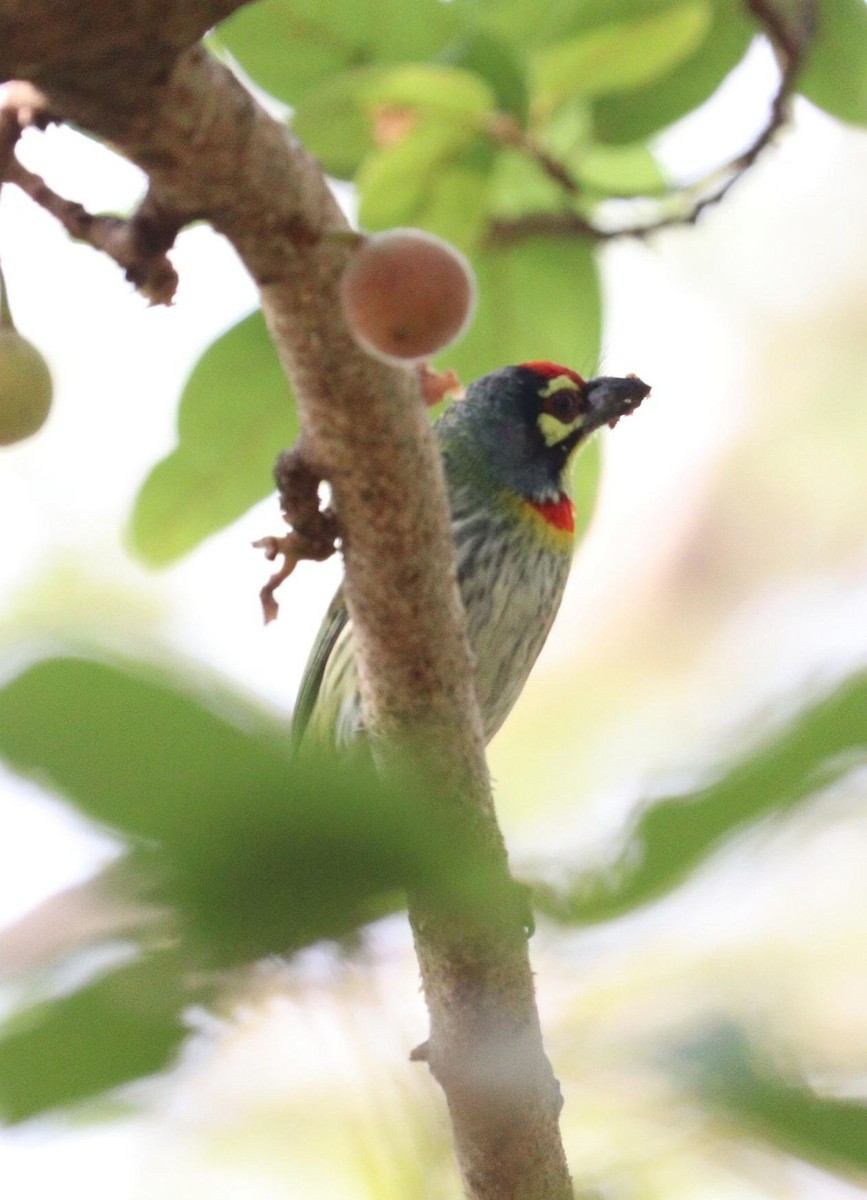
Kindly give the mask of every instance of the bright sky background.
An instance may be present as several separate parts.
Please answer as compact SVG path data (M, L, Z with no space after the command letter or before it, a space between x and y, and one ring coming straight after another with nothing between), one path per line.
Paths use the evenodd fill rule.
M263 629L257 596L268 567L249 542L280 527L276 503L267 501L172 570L155 576L135 563L123 550L122 523L144 474L173 445L176 402L185 375L213 337L255 306L255 291L228 246L203 226L182 233L173 258L182 280L173 309L148 309L111 263L69 239L46 215L8 186L0 203L0 251L16 323L47 357L57 383L54 409L45 431L21 447L0 451L0 640L13 623L49 640L74 610L82 633L134 652L144 639L208 664L283 710L289 710L311 640L339 573L339 564L303 565L283 591L281 619ZM637 372L653 384L653 397L637 417L622 423L608 445L604 499L594 531L578 563L560 621L539 667L540 678L557 670L578 630L615 623L619 596L660 569L723 447L740 433L751 370L750 328L770 312L809 313L825 295L863 287L867 276L863 215L867 136L842 129L804 104L798 106L798 132L789 136L698 230L675 231L649 245L618 244L604 255L608 309L603 368L613 373ZM735 668L724 639L710 652L706 686L712 690L721 674L741 670L745 688L731 690L745 708L811 668L867 658L867 562L862 572L760 605L738 618L751 661ZM133 1122L46 1139L40 1126L0 1134L0 1176L17 1200L40 1200L49 1195L131 1198L149 1145L146 1125ZM62 884L82 878L107 851L28 788L0 773L0 924L12 919ZM65 129L25 135L20 156L54 188L96 211L126 210L142 191L139 172L96 144ZM744 145L773 86L767 54L758 52L711 119L692 120L666 142L666 157L678 170L698 175ZM822 1176L810 1194L844 1197L855 1192ZM596 783L614 791L621 785L608 757ZM509 757L498 741L493 752L494 774ZM211 1200L234 1192L208 1181ZM720 717L696 731L712 740ZM648 745L645 769L662 768ZM705 936L698 922L685 941ZM95 1160L104 1179L91 1177Z

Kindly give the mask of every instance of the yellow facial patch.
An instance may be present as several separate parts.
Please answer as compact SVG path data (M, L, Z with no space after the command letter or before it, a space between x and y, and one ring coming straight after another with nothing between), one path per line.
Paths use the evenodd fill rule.
M572 423L565 423L548 413L542 412L538 418L538 425L547 446L552 447L577 430L583 422L583 416L579 414Z
M539 414L538 425L547 446L553 447L578 429L583 422L583 414L579 413L570 421L557 416L552 412L544 411ZM567 375L555 376L538 394L544 400L549 399L557 393L568 391L577 397L581 390L573 378Z
M579 389L574 379L569 376L564 374L552 378L545 388L539 390L540 397L547 398L560 391L569 390L578 393Z

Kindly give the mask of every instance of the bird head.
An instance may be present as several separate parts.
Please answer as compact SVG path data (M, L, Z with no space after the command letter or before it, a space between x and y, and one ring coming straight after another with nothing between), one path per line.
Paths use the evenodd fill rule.
M551 498L567 488L568 469L575 452L601 425L613 425L622 417L632 412L650 392L650 387L635 376L583 379L576 371L548 362L528 362L491 372L469 385L464 400L452 406L447 415L450 426L460 425L479 452L479 459L497 483L532 499Z

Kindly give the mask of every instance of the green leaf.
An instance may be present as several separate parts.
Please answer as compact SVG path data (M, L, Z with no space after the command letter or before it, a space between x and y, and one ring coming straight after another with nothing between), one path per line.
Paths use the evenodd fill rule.
M164 1070L172 1063L186 1035L181 1016L186 1000L181 987L177 961L172 954L162 951L115 970L70 995L44 1002L18 1016L0 1036L0 1113L5 1121L15 1122L98 1095L103 1091Z
M654 156L646 145L606 146L593 141L587 103L579 100L562 105L552 117L543 135L544 147L570 171L585 189L605 195L632 195L658 191L666 180Z
M409 116L409 124L394 141L367 155L357 175L360 225L373 231L414 224L441 235L469 253L478 241L485 225L488 177L496 151L480 133L495 106L493 92L483 79L467 71L441 65L416 64L370 76L365 85L363 99L373 114L391 111Z
M132 514L130 534L134 550L150 565L165 566L197 546L204 538L222 529L274 490L272 470L276 455L296 438L299 425L289 386L267 334L261 313L257 311L238 323L209 347L192 371L179 405L179 445L151 471L140 489Z
M655 801L637 820L616 863L601 870L579 875L573 885L562 892L540 887L538 894L539 906L559 920L582 924L611 919L662 896L678 885L739 830L770 815L791 810L867 755L867 676L856 676L828 697L808 709L781 732L707 786L695 792Z
M372 73L366 92L368 105L413 109L421 115L429 115L459 124L478 121L496 110L494 92L482 77L471 71L438 63L411 63L386 71Z
M0 690L0 755L16 771L48 784L76 804L88 816L135 840L185 843L196 838L243 798L285 789L288 772L288 736L280 725L256 706L209 684L210 708L197 697L192 680L184 692L178 680L168 680L142 664L104 663L78 658L54 658L35 664Z
M683 117L707 101L746 53L755 31L740 0L714 0L710 25L705 38L691 55L662 78L623 93L598 96L593 103L593 127L596 137L604 142L625 143L641 141Z
M259 87L288 104L295 102L315 83L357 60L358 48L353 22L355 5L336 0L261 0L257 4L244 6L221 24L213 37L213 44L230 52Z
M394 153L401 172L427 169L427 143L435 141L431 149L434 161L471 143L495 109L495 95L486 81L474 72L443 64L409 64L396 68L371 67L342 72L310 91L297 107L293 120L293 130L330 173L347 178L360 168L367 154L373 152L367 172L376 171L381 158L388 162ZM389 118L396 118L396 134L389 126Z
M806 66L797 82L797 89L809 100L832 115L850 123L867 125L867 5L861 0L821 0L815 40L808 55Z
M292 762L288 729L238 697L209 687L210 708L179 680L162 677L145 665L58 657L34 665L0 691L0 755L13 769L55 789L86 815L125 837L134 851L132 880L151 902L174 909L191 967L204 962L222 965L290 951L319 938L344 936L383 911L380 896L393 894L413 863L428 861L416 830L395 818L394 804L363 761L342 767L322 756L307 770Z
M134 882L146 881L147 899L176 910L192 966L203 961L222 965L293 950L318 938L343 936L382 911L381 894L392 895L412 862L426 862L416 830L396 820L386 792L363 762L341 767L321 755L308 771L292 762L288 729L239 697L209 687L210 708L179 680L162 677L145 665L58 657L36 664L0 690L0 755L13 769L57 790L86 815L126 838L133 849Z
M15 770L63 794L84 813L127 839L131 872L115 881L173 916L170 932L187 971L238 964L272 954L290 953L317 940L349 937L363 924L401 905L401 890L409 886L439 899L455 914L462 906L490 906L491 883L484 859L474 871L474 828L463 829L452 807L432 800L416 766L408 783L383 784L361 746L356 754L336 758L317 746L315 755L291 755L288 731L248 702L209 687L210 708L179 680L162 679L147 665L62 658L37 663L0 690L0 756Z
M308 90L295 107L291 122L293 131L309 151L319 159L325 171L334 177L348 179L352 177L373 145L373 121L366 98L370 75L376 68L367 67L335 74Z
M505 148L497 154L491 185L490 214L492 218L512 219L530 214L562 212L564 203L563 187L544 173L537 162L515 149Z
M403 0L260 0L254 5L247 5L221 24L214 40L229 51L259 86L291 106L299 102L310 88L343 69L374 63L390 63L429 59L453 38L457 20L452 6L436 0L415 0L411 6Z
M704 1100L747 1135L762 1138L779 1150L811 1162L827 1170L859 1173L867 1169L867 1102L818 1095L794 1068L784 1075L763 1056L754 1052L741 1029L725 1026L704 1035L692 1045L681 1049L674 1059L675 1068L689 1080Z
M398 142L369 156L358 174L360 224L366 229L378 230L407 225L422 227L451 241L466 253L472 253L481 237L486 222L490 167L493 162L493 149L483 140L467 141L467 131L450 122L428 121L411 131Z
M604 0L605 7L614 11L599 13L594 10L594 5L584 0L579 4L574 0L469 0L467 5L478 25L518 49L534 48L559 42L569 35L590 25L622 19L622 1ZM659 0L651 0L652 4L658 8Z
M586 147L574 164L575 175L585 189L609 195L642 195L658 191L665 183L664 173L651 151L645 145L609 146L591 144Z
M529 113L529 95L524 63L506 42L484 31L472 29L446 47L439 57L440 62L470 71L485 79L492 89L499 111L510 114L522 125L526 125Z
M479 307L473 324L461 343L442 354L442 365L452 367L465 382L508 363L536 360L558 361L591 375L599 354L601 309L599 283L593 251L587 243L573 238L534 236L515 243L488 247L472 258L478 281Z
M629 90L664 75L687 58L701 45L711 26L712 11L707 0L689 0L628 23L612 23L581 33L535 55L533 61L533 106L543 112L549 111L565 101L577 97L590 97Z

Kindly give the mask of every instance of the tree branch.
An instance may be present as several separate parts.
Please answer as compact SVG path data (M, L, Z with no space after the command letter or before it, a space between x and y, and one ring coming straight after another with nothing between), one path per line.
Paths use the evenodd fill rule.
M124 270L125 275L152 304L172 304L178 281L177 275L165 252L173 243L178 227L172 220L166 221L145 200L131 219L91 214L80 204L60 196L47 186L41 178L28 170L12 155L0 180L13 183L58 220L72 237L85 242L108 255Z
M299 397L305 449L311 467L330 482L343 536L347 601L353 621L366 719L384 761L398 763L423 733L426 771L458 814L470 817L494 882L507 890L509 879L505 849L495 820L453 557L442 467L414 372L391 369L362 353L344 325L337 287L349 251L341 239L322 236L346 225L319 168L284 128L269 118L234 78L193 42L217 19L239 5L228 0L8 0L0 6L0 76L29 78L44 90L53 112L110 141L148 173L153 201L176 224L204 216L233 243L259 286L268 326ZM492 912L490 921L467 925L419 895L410 901L430 1020L429 1062L446 1091L465 1188L476 1200L568 1200L571 1188L557 1126L559 1094L542 1046L525 938L514 915Z

